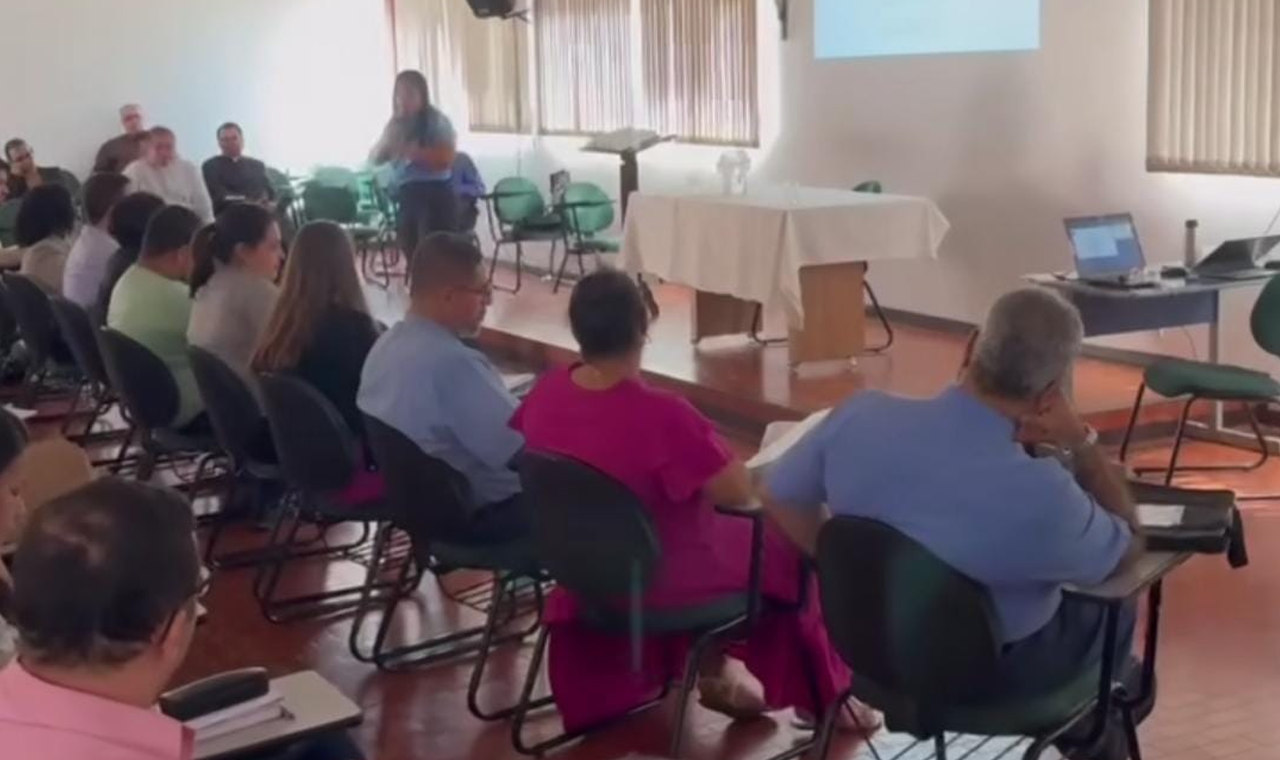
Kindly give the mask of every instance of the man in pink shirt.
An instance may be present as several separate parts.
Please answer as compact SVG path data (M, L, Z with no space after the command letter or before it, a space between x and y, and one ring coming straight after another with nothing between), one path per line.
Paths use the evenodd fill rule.
M192 538L194 525L190 507L175 492L121 479L105 477L37 510L24 532L14 564L14 614L20 635L19 656L0 673L0 745L7 760L185 760L193 754L191 730L152 708L189 649L195 624L196 599L200 591L200 565Z
M13 567L13 617L19 632L18 657L0 672L0 756L5 760L189 760L193 754L193 733L184 725L163 715L153 707L188 652L195 627L197 600L206 588L193 536L194 524L190 504L173 490L115 478L103 478L39 508L23 532ZM344 732L333 732L281 748L280 755L255 755L255 760L358 760L362 756Z

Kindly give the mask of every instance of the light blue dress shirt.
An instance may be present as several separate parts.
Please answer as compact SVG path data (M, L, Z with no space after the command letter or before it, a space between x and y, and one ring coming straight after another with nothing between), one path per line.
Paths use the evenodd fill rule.
M502 502L521 492L518 476L508 465L525 444L521 435L508 426L518 402L506 389L499 373L482 353L465 345L455 334L425 318L411 314L378 338L363 367L357 403L362 412L385 422L415 441L428 454L445 462L467 478L478 506Z
M952 387L933 399L913 400L866 390L855 395L790 450L769 470L767 483L772 495L789 508L804 509L826 503L834 514L860 516L886 523L917 541L953 567L988 588L995 604L1004 643L1017 641L1036 633L1052 619L1060 604L1063 584L1098 584L1117 567L1132 540L1128 524L1100 507L1055 459L1032 459L1014 439L1014 424L960 387Z

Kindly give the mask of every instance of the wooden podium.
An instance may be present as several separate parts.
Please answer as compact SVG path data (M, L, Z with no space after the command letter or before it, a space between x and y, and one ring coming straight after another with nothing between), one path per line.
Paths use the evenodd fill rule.
M788 343L789 363L794 366L803 363L850 359L863 352L866 343L865 334L866 319L863 283L867 267L865 262L847 262L803 267L799 270L804 320L803 327L790 327ZM752 331L758 308L755 302L726 295L695 290L691 340L695 343L706 337L747 334Z

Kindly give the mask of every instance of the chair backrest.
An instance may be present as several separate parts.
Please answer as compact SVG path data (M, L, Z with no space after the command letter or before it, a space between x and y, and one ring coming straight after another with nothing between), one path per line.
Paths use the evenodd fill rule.
M334 186L312 182L307 184L302 193L302 203L303 213L307 221L325 220L341 224L352 224L358 220L359 198L358 191L344 186Z
M1280 356L1280 277L1274 277L1269 280L1260 293L1251 312L1251 332L1256 342L1262 349L1275 356Z
M249 444L260 430L264 415L253 393L243 377L212 352L196 346L189 346L188 353L195 379L218 444L237 466L249 461Z
M882 182L876 180L866 180L853 187L853 192L879 194L883 192Z
M27 276L14 273L5 273L4 279L9 295L9 300L21 336L36 362L44 362L52 354L59 330L50 301L50 294L39 283Z
M91 382L103 387L110 387L110 382L94 330L93 322L88 313L82 306L61 296L52 296L51 305L53 314L62 336L66 342L79 369Z
M884 710L888 703L902 699L921 705L946 705L971 693L983 677L989 677L996 665L999 647L995 632L993 607L986 590L942 561L923 546L883 523L854 517L834 517L823 526L818 539L817 564L824 618L832 645L856 674L861 698Z
M7 288L0 279L0 359L6 354L19 337L18 325Z
M14 245L16 241L15 233L17 216L22 203L21 199L13 199L0 204L0 246L6 247Z
M475 507L468 482L464 476L446 463L425 453L414 441L392 426L377 418L365 414L365 435L385 482L389 506L397 526L411 535L416 553L428 552L431 542L436 541L466 545L470 511Z
M337 166L319 166L314 168L308 180L308 184L313 184L330 187L346 188L358 192L360 180L357 172L349 168Z
M613 224L615 215L612 201L603 189L593 183L585 182L575 182L567 186L563 200L565 223L571 232L584 237L589 237L607 229Z
M516 225L542 216L546 211L545 201L540 190L532 181L523 177L508 177L498 181L493 190L493 209L498 221L504 225Z
M170 426L180 410L179 391L171 371L157 355L141 343L114 329L103 327L98 330L98 342L104 365L112 386L128 413L130 420L144 430L154 430Z
M578 461L553 454L528 451L521 457L520 470L525 497L531 500L535 556L558 584L575 594L583 603L596 607L616 609L648 588L661 559L661 548L655 531L641 500L625 486L601 472Z
M355 438L338 411L326 397L304 380L284 374L267 373L258 375L263 404L285 480L294 487L312 496L336 493L348 486L355 476L358 459Z

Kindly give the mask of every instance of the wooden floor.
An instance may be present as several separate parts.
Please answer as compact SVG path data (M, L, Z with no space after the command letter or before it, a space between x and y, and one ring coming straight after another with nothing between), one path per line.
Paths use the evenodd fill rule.
M1160 700L1152 720L1141 730L1149 760L1276 760L1280 754L1280 602L1280 502L1260 502L1244 507L1252 566L1231 572L1222 558L1196 558L1167 581L1160 665ZM506 724L484 724L470 717L464 704L470 662L451 662L408 673L386 674L355 662L346 651L349 618L274 625L260 617L249 591L251 570L219 571L207 603L210 619L198 630L191 657L180 675L184 680L235 667L264 664L274 675L314 667L365 708L365 721L353 732L370 757L380 760L514 760ZM861 360L857 369L826 378L800 380L785 367L785 349L759 350L740 341L693 349L685 335L689 296L678 288L660 288L664 317L655 327L646 367L677 388L705 383L725 395L741 394L743 415L796 413L826 405L861 388L882 388L915 395L933 393L953 377L962 349L959 337L903 327L890 355ZM564 318L565 295L554 296L535 279L518 298L499 297L482 342L509 355L564 361L569 348ZM785 714L738 725L695 706L685 756L694 760L759 759L789 746L797 735ZM668 705L564 750L559 756L576 760L604 760L634 753L662 754L670 730ZM435 579L426 579L416 599L394 622L398 635L412 636L424 629L441 630L480 620L476 612L445 599ZM1127 406L1138 374L1130 368L1086 361L1075 379L1083 408L1097 413ZM528 648L509 647L499 654L487 678L484 699L493 706L511 702L523 673ZM293 568L288 583L310 590L359 580L363 568L351 562L310 562ZM1279 461L1244 476L1197 481L1207 485L1221 483L1253 492L1280 491ZM1186 449L1188 461L1247 460L1247 453L1197 442ZM404 294L371 291L374 309L385 321L399 318ZM1139 462L1162 462L1168 451L1158 442L1140 446ZM836 758L860 757L866 750L846 739L832 756ZM1009 743L991 742L969 758L995 758ZM247 528L235 536L242 545L262 539ZM901 737L884 737L876 742L884 750L901 744ZM452 576L447 580L456 590L477 580ZM755 442L738 434L735 445L749 451Z

